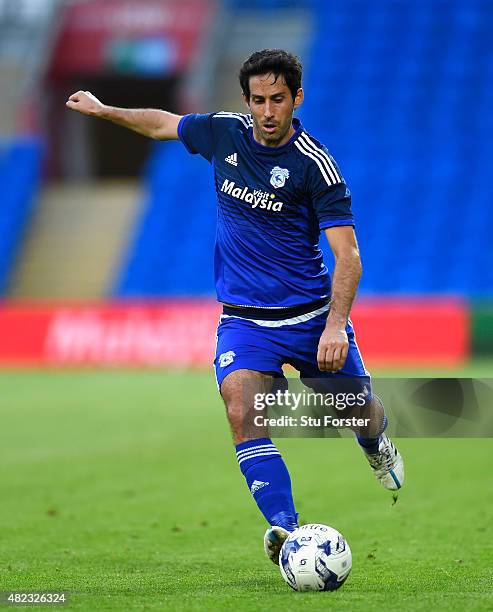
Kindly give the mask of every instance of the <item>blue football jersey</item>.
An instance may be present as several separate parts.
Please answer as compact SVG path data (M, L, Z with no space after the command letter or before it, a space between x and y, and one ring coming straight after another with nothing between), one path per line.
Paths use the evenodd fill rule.
M251 115L228 112L220 112L213 114L188 114L181 119L178 129L179 138L190 153L199 154L212 163L218 203L217 232L215 251L215 278L218 300L227 304L268 308L293 307L330 297L330 277L319 247L320 230L335 226L354 225L350 193L336 163L323 145L305 131L298 119L293 120L294 134L285 145L278 147L265 147L254 139Z

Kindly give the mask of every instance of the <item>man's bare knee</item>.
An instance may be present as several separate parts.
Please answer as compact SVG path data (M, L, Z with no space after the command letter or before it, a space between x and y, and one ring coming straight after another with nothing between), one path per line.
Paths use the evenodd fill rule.
M269 374L245 369L239 369L226 376L221 385L220 392L226 407L227 415L236 444L242 441L267 435L267 433L259 428L254 427L254 416L257 412L254 408L255 394L260 393L267 393L271 389L273 377Z

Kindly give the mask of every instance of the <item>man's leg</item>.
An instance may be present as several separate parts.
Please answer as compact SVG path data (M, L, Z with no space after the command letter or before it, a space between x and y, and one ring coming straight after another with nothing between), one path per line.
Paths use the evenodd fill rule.
M377 395L371 393L363 407L350 407L341 411L338 416L345 417L354 417L368 420L368 424L362 427L358 426L350 426L356 436L357 441L364 452L376 478L386 489L393 490L400 489L404 482L404 463L402 457L395 446L385 433L388 422L383 403ZM336 375L335 380L338 385L342 384L352 395L355 391L354 387L361 389L371 390L371 384L366 376L360 377L352 377L345 380Z
M387 418L385 412L384 406L379 397L373 394L372 399L367 402L365 407L364 414L357 415L370 420L368 427L356 429L357 440L360 445L367 453L372 454L377 453L381 435L384 433L387 425Z
M236 448L236 455L240 469L245 478L249 489L259 509L271 526L267 531L264 541L266 553L277 564L280 549L289 532L297 528L297 516L294 504L289 473L280 453L269 437L268 431L254 426L254 417L260 413L254 409L254 394L268 392L272 385L272 375L246 369L240 369L229 373L221 383L220 391L224 401Z
M363 409L358 409L354 416L371 419L367 429L356 428L355 433L359 444L363 450L377 479L385 488L394 490L400 488L404 481L404 463L402 457L385 433L387 422L384 407L380 399L371 393L371 383L370 376L365 367L357 344L353 327L350 320L347 325L346 330L348 336L349 348L345 364L341 370L335 373L321 372L316 359L319 339L325 327L326 315L324 314L297 326L301 332L290 361L300 372L302 380L316 391L327 392L334 391L331 385L335 385L335 390L358 393L362 390L369 398ZM350 408L346 416L351 416Z
M369 463L378 481L386 488L392 490L397 490L401 488L404 482L404 463L401 455L393 443L384 432L387 425L387 419L382 401L378 396L373 395L371 400L367 403L366 410L366 416L370 418L370 427L368 431L360 432L356 439L362 448Z

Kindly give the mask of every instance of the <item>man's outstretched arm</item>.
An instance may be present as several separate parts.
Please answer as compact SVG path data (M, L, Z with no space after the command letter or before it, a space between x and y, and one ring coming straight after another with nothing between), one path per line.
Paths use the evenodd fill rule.
M68 108L89 116L98 117L130 129L143 135L158 140L178 140L178 125L182 116L156 109L128 109L109 106L104 104L88 91L78 91L70 96L66 104Z
M349 345L346 330L346 326L352 303L355 297L362 271L359 251L353 227L349 226L327 228L325 232L335 258L335 265L332 282L332 289L330 309L325 329L320 339L317 358L319 369L323 371L337 371L343 367L347 357Z

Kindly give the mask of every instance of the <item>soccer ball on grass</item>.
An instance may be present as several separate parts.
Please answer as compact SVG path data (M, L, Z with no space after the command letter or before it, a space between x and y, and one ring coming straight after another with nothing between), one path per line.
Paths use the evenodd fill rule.
M307 524L300 527L290 534L283 544L279 557L279 563L282 576L289 586L298 591L332 591L338 589L346 580L351 570L352 564L351 550L344 537L337 530L322 524Z

